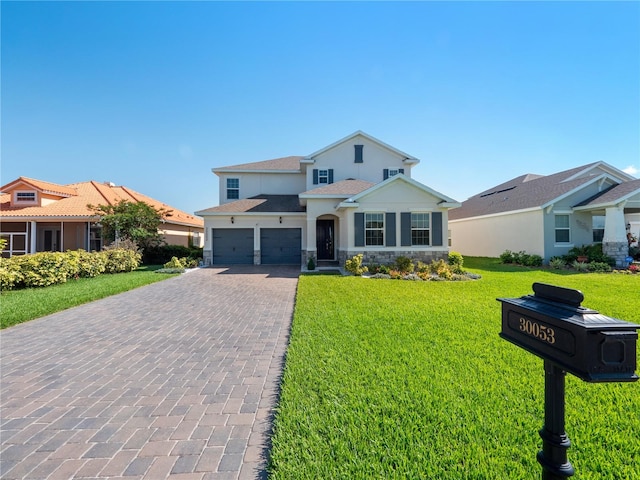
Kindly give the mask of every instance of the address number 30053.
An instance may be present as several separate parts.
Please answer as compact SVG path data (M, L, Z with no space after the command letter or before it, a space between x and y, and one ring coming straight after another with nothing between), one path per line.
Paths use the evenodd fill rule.
M519 330L524 333L540 340L547 343L552 344L556 343L556 338L554 329L550 327L542 325L534 321L520 317L519 320Z

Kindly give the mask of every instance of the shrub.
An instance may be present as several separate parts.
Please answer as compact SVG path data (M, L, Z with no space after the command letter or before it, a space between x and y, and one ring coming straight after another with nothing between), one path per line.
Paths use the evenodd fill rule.
M403 273L409 273L413 272L415 267L411 259L405 256L398 256L395 260L395 265L397 268L397 270Z
M604 262L591 262L587 264L588 271L596 273L602 273L611 272L612 268L608 263Z
M564 260L562 258L558 257L553 257L550 259L549 266L552 268L557 270L562 269L566 265Z
M571 263L576 260L580 256L587 256L587 263L595 262L602 263L606 263L611 266L615 266L615 259L604 254L602 248L602 244L594 244L590 245L584 245L580 247L574 247L568 251L567 255L563 256L566 263Z
M39 252L39 253L17 256L12 257L11 261L14 262L21 273L20 286L29 287L42 287L60 283L65 283L69 275L73 268L69 268L65 261L65 254L58 252Z
M453 274L448 264L443 260L441 259L437 261L432 261L430 268L430 272L435 274L439 277L448 280L452 280Z
M171 260L172 257L196 259L197 260L203 258L203 249L196 247L186 247L179 245L161 245L146 248L143 254L143 263L146 265L154 265L163 264Z
M122 249L110 249L108 250L103 250L100 254L104 256L106 260L105 267L105 273L112 273L129 272L135 270L140 264L142 255L134 250Z
M313 257L310 257L307 263L307 269L311 271L311 270L315 270L316 264L315 266L315 261Z
M360 276L368 271L368 269L366 266L362 266L363 254L358 254L349 259L347 259L345 265L345 270L353 274L353 275Z
M501 263L505 264L509 264L514 263L514 254L513 252L509 250L505 250L499 257L501 261Z
M536 267L541 266L543 262L543 258L539 255L535 254L530 254L532 255L525 255L523 259L523 265L531 267Z
M572 268L579 272L584 272L588 271L588 264L574 260L572 264L571 263Z
M463 256L459 253L454 251L450 251L448 255L448 262L454 274L463 274L464 272L463 265L464 261Z
M184 259L178 259L178 258L174 256L171 260L163 265L164 269L183 269L184 271L185 266Z
M543 262L543 258L539 255L535 254L528 254L524 251L514 252L507 250L500 255L500 259L502 263L511 263L520 265L533 267L534 266L541 266Z
M22 274L16 262L6 258L0 257L0 291L10 290L14 288L14 286L22 282Z

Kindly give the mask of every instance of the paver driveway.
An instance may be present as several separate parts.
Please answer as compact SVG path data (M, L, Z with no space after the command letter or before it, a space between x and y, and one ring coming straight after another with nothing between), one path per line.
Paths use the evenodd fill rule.
M136 478L143 479L264 479L272 412L276 402L294 303L299 269L284 267L243 267L199 269L183 275L4 330L1 334L1 475L3 479Z

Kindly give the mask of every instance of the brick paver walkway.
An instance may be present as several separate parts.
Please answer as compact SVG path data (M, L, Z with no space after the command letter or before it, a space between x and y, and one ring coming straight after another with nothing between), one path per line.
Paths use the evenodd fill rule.
M0 335L1 389L0 474L3 479L41 479L102 478L199 480L210 479L266 479L265 466L273 409L276 403L291 319L299 270L285 267L244 267L199 269L177 277L4 330Z

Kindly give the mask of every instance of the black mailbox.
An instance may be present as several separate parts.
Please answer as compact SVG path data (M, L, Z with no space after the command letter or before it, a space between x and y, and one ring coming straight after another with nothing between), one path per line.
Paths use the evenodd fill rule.
M518 298L498 299L502 304L502 328L500 336L510 342L544 359L545 381L545 425L539 432L544 444L537 458L543 469L542 480L562 480L574 475L574 470L566 455L570 442L565 431L565 378L567 371L588 382L627 382L639 380L636 371L636 345L638 325L602 315L596 311L580 306L585 297L580 291L538 283L533 283L534 295L528 295Z
M546 360L553 362L566 371L588 382L613 382L636 381L639 377L635 374L636 364L636 345L638 325L606 316L580 305L585 298L580 291L538 283L533 284L534 295L528 295L518 298L497 299L502 303L502 328L500 336L510 342L525 349Z

